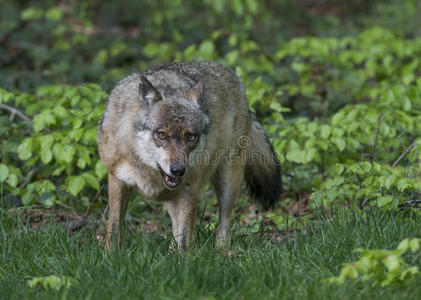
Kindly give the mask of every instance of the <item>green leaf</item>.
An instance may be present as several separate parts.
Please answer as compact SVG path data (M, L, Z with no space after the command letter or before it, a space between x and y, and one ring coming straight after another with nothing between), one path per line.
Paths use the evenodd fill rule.
M298 73L302 73L306 70L307 66L305 63L299 62L293 62L291 65L291 67L294 71Z
M46 110L42 112L34 117L33 122L33 127L36 133L37 132L42 131L45 127L56 123L56 119L54 115L52 114L51 114L50 110Z
M363 172L359 164L357 163L355 164L349 165L347 169L347 171L348 171L354 174L363 174Z
M34 20L42 18L43 14L43 11L34 7L30 7L22 11L21 15L21 19L25 21L28 20Z
M17 186L18 182L18 178L16 174L10 174L8 178L7 182L11 187L15 188Z
M390 189L391 187L394 183L396 179L397 178L393 175L390 176L385 180L384 185L386 189Z
M289 143L289 150L291 151L300 149L300 147L298 143L294 140L291 140Z
M345 139L337 137L338 138L333 138L332 141L338 148L341 152L342 151L345 149L346 145Z
M49 149L44 149L46 150L42 150L40 155L41 159L41 160L44 164L48 164L52 159L53 155L52 151Z
M92 174L88 173L83 173L82 175L83 177L90 186L97 190L99 190L99 183L97 179Z
M362 161L361 166L365 173L368 173L372 168L372 164L369 162L363 162Z
M65 167L66 166L62 166L58 168L57 168L52 172L52 176L58 176L64 171Z
M42 151L46 149L50 149L53 142L54 142L54 138L50 135L44 135L40 137L39 136L39 141Z
M315 148L310 148L305 150L305 162L303 163L307 163L313 160L313 159L316 155L317 153L317 149Z
M236 46L238 42L238 37L236 33L233 33L229 36L228 40L228 44L232 47Z
M345 114L346 113L342 111L337 113L332 117L331 121L332 125L336 126L340 124L343 121Z
M205 59L211 59L213 56L213 52L214 54L215 47L212 41L208 40L204 40L199 47L198 51L199 51L201 56Z
M411 239L409 243L409 246L412 252L415 252L419 250L420 246L420 242L421 240L417 238L413 239Z
M86 163L84 159L80 158L77 160L77 165L80 169L84 169L86 167Z
M286 155L287 160L291 161L292 162L302 163L306 161L306 155L305 151L299 150L292 150L294 151L289 151Z
M62 159L67 163L71 163L76 152L75 147L74 147L70 145L65 145L63 149L64 153L63 151L62 156L63 154Z
M22 196L21 200L23 205L25 206L29 205L35 201L36 200L34 196L33 197L33 192L29 190L27 190L25 194Z
M29 281L28 280L28 284L30 288L35 288L38 286L40 286L45 289L61 290L63 288L69 288L75 281L73 278L65 276L49 275L51 276L41 277L36 277Z
M242 1L240 0L233 0L231 5L233 10L237 16L243 15L244 11L244 7Z
M406 189L410 187L410 180L407 178L403 178L399 180L397 184L398 191L402 192L406 190Z
M95 173L99 179L101 179L106 175L107 171L106 167L105 166L102 162L103 161L99 160L98 161L95 165Z
M39 200L39 195L50 192L54 191L56 188L53 183L47 180L39 180L41 181L36 181L27 185L26 190L26 192L22 198L22 203L25 205L29 205Z
M44 194L43 192L40 198L41 203L46 207L52 207L56 201L56 197L54 193L52 192L45 192Z
M80 128L82 126L83 122L81 119L74 119L73 122L73 128Z
M335 172L337 175L341 175L343 173L345 169L344 165L340 164L336 164L335 171Z
M151 42L149 43L143 47L143 53L146 57L151 58L155 56L159 53L159 45L157 43Z
M270 109L271 109L278 112L282 112L282 107L280 103L278 102L273 101L270 103L270 107L269 105Z
M64 159L65 151L63 145L59 143L55 143L53 147L53 153L56 160L57 161L63 161Z
M6 165L2 164L0 164L0 183L3 183L6 179L7 178L9 173L9 169Z
M232 50L234 51L230 51L226 56L227 63L230 65L232 65L238 60L239 56L239 51L237 50Z
M247 8L250 13L254 14L258 11L259 5L257 0L245 0L245 3Z
M23 141L18 147L18 153L19 157L21 160L25 160L29 159L32 155L33 138L27 138L23 140Z
M377 205L380 207L382 207L392 202L393 201L393 197L389 195L387 196L385 196L377 198Z
M56 21L61 19L63 14L62 10L56 7L51 7L46 13L46 18L50 20Z
M400 270L400 268L401 260L399 256L391 254L392 255L388 255L383 261L384 265L385 265L389 272L396 272Z
M55 196L53 196L51 197L46 199L42 199L41 201L44 206L48 208L52 208L50 207L54 206L55 202Z
M321 138L325 139L329 138L330 134L331 134L331 130L330 126L326 125L322 125L321 127L320 125L320 129L321 133L320 134Z
M345 279L346 278L354 279L357 278L358 274L358 272L354 266L353 265L349 265L345 267L342 270L340 277Z
M76 149L79 157L78 162L78 166L82 168L83 168L87 165L91 165L90 150L92 150L87 147L78 145ZM84 162L79 162L81 160Z
M71 194L75 196L82 190L85 185L85 181L84 177L80 176L71 176L68 180L67 191L71 193Z
M104 49L103 49L99 51L94 59L94 63L95 62L99 64L104 64L106 61L108 57L108 54L106 50Z
M68 116L68 112L67 111L63 106L59 105L58 105L54 107L53 112L55 115L61 118L64 118Z
M402 253L406 252L409 247L409 245L410 243L408 238L407 238L403 240L399 243L399 244L397 248L398 251L399 249Z

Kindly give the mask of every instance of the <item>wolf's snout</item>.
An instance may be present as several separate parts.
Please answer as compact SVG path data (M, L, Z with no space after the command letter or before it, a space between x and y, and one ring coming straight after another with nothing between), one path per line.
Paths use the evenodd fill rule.
M177 177L182 177L184 174L186 170L186 169L185 165L177 164L171 164L170 169L171 174Z

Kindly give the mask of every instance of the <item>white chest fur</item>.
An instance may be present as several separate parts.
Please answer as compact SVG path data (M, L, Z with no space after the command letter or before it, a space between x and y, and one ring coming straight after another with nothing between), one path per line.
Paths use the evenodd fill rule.
M130 186L137 186L138 190L143 197L147 198L152 199L165 189L163 185L160 178L158 178L149 172L135 167L127 162L122 162L116 169L116 177L125 183Z

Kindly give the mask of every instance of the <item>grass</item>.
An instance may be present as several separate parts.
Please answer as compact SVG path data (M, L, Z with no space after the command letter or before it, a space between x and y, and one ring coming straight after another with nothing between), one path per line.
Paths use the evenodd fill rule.
M356 248L395 248L400 241L407 237L421 237L421 217L377 211L370 211L365 214L344 210L337 212L331 222L321 218L304 231L292 233L278 245L257 236L232 233L234 237L231 247L232 254L228 256L216 250L213 246L214 241L212 232L201 227L194 247L182 256L168 250L172 239L157 235L127 236L122 248L108 254L104 252L102 243L97 241L95 225L91 225L73 236L56 227L27 233L14 222L8 222L3 213L0 225L0 298L5 299L23 299L28 298L59 299L196 299L415 299L421 296L421 284L399 289L373 287L367 282L347 283L341 286L324 284L324 279L338 274L343 263L358 259ZM57 291L52 289L30 288L27 281L33 278L52 274L69 276L77 280L70 288ZM410 254L406 259L410 263L415 255Z

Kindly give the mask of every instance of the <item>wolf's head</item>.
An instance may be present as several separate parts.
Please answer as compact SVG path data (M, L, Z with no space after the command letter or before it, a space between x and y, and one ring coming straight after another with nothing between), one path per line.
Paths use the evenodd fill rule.
M203 84L199 82L191 88L184 90L179 90L155 87L146 77L142 76L139 86L139 99L142 103L142 114L134 123L137 154L142 161L160 172L165 186L169 189L174 189L181 183L183 175L188 171L190 154L196 149L199 150L200 146L203 142L209 124L209 120L202 108Z

